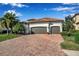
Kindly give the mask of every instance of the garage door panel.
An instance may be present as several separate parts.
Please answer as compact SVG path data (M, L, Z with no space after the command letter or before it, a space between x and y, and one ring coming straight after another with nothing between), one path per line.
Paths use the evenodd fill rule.
M31 28L32 32L36 34L43 34L47 33L47 31L46 27L35 27Z
M60 33L60 27L58 26L54 26L52 27L51 28L51 32L55 34Z

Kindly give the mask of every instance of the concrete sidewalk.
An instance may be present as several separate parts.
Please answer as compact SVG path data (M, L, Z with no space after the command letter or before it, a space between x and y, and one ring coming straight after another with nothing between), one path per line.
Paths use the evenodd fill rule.
M67 50L63 49L64 53L65 53L69 56L79 56L79 51L69 50Z

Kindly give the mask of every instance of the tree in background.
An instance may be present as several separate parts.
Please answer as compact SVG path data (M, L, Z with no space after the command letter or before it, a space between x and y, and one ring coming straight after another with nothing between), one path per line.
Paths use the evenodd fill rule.
M71 15L70 15L66 17L65 16L65 21L63 25L63 30L67 32L68 33L70 33L74 31L75 30L74 21Z

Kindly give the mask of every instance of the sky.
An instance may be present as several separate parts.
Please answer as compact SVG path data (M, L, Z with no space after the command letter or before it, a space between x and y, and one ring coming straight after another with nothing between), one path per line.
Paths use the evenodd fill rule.
M64 19L65 17L66 16L72 14L70 15L74 15L74 14L79 12L79 4L77 3L0 3L0 17L1 17L7 12L11 12L16 14L16 16L18 16L21 21L25 21L29 19L31 19L34 18L32 19L37 18L55 18Z

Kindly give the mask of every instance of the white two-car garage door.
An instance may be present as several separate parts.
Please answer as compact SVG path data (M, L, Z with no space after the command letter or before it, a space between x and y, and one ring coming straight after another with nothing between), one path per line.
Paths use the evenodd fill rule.
M37 34L46 34L47 32L47 28L45 27L32 27L31 30L32 33Z

